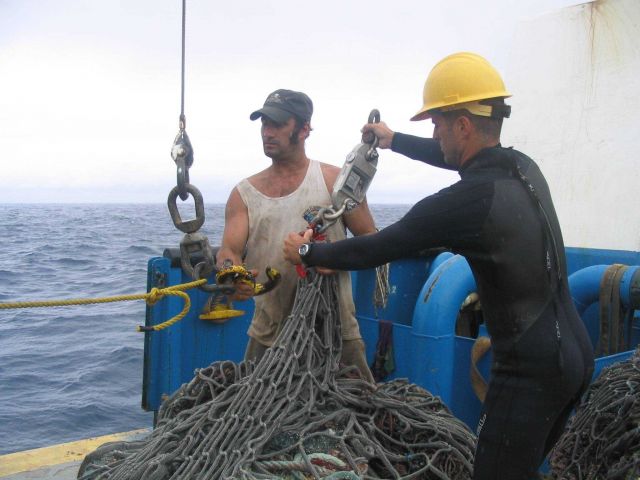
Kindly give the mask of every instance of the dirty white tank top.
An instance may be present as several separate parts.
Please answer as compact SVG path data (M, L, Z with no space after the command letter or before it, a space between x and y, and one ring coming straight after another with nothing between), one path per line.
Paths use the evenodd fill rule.
M266 266L270 266L278 270L282 276L280 283L275 289L261 296L255 297L255 311L248 334L263 345L271 346L279 331L282 322L290 314L294 301L297 279L297 274L294 266L284 260L282 251L284 238L290 232L301 232L308 226L302 215L311 206L331 206L331 198L323 177L319 162L311 160L305 178L297 189L289 195L275 198L269 197L260 192L245 178L236 187L243 201L248 208L249 232L247 247L246 267L259 270L258 282L267 281L264 272ZM346 272L338 272L339 306L342 325L342 335L345 340L349 340L361 338L355 315L355 309L352 297L350 273ZM328 241L337 241L346 237L344 224L341 219L326 231Z

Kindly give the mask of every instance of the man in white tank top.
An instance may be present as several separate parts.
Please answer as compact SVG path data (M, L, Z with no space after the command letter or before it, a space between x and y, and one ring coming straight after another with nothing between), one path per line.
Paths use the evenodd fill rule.
M245 265L262 273L267 265L277 269L282 275L280 283L274 290L255 298L255 313L248 331L249 341L245 355L245 359L259 359L274 341L284 320L289 314L293 306L297 280L296 268L284 260L281 245L283 236L289 231L303 231L308 226L302 215L310 207L331 206L330 192L340 171L338 167L308 159L305 152L305 141L311 130L310 122L313 108L310 98L304 93L281 89L269 94L262 108L249 115L251 120L262 119L261 133L264 154L271 159L271 166L242 181L232 190L226 206L222 244L217 254L219 268L228 258L235 266L243 263L242 256L246 248ZM355 309L352 297L350 273L337 271L343 342L342 362L346 365L356 365L367 380L374 382L366 361L363 343L355 316ZM345 224L355 236L376 232L373 219L365 201L326 231L329 242L346 238ZM252 290L239 284L235 299L244 300L252 296Z

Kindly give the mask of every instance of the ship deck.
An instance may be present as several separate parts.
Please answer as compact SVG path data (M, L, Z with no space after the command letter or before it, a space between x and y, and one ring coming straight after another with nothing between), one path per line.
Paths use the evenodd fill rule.
M5 480L75 480L81 463L85 456L101 445L108 442L140 440L151 432L148 428L126 432L90 438L52 446L8 454L0 456L0 479Z

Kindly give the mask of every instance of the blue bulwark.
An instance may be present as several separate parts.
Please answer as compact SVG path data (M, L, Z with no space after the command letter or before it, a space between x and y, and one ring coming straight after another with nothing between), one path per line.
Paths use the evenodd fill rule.
M376 308L373 303L376 275L374 269L353 272L353 290L357 317L365 344L369 363L373 360L379 333L379 322L383 320L392 322L395 369L386 380L404 377L441 397L455 415L463 420L474 430L482 407L471 386L470 373L470 351L476 339L455 334L461 304L475 289L475 282L464 257L446 252L437 256L399 260L390 265L388 302L386 308ZM244 315L220 324L198 319L208 294L198 289L188 290L192 303L191 311L183 320L162 331L146 333L142 406L147 410L157 411L165 395L170 395L183 384L191 380L196 369L205 367L216 360L231 360L237 362L242 359L248 338L246 333L253 313L253 301L238 302L233 307L246 311ZM640 265L640 252L567 248L569 275L592 266L618 263ZM170 286L190 281L179 268L171 268L168 258L152 258L148 265L148 288ZM184 302L179 297L167 297L154 306L147 309L146 325L154 325L164 322L181 311ZM582 317L595 344L598 338L598 305L596 296L593 304L582 310ZM605 365L628 358L629 351L596 360L596 376ZM490 378L490 350L477 366L486 379ZM631 340L634 347L640 340L640 319L636 311ZM487 335L481 324L480 335Z
M242 359L248 338L246 334L253 312L253 301L235 302L234 308L245 311L244 316L232 318L223 323L201 320L199 316L208 298L208 294L200 289L192 289L187 292L191 298L192 306L187 316L177 323L163 330L145 333L142 406L146 411L157 411L164 397L170 395L182 385L192 379L197 368L202 368L217 360L231 360L237 362ZM147 291L154 287L162 288L192 281L180 268L171 268L169 259L157 256L148 262ZM153 307L147 307L145 324L149 326L159 324L171 318L183 309L183 300L175 295L164 298Z

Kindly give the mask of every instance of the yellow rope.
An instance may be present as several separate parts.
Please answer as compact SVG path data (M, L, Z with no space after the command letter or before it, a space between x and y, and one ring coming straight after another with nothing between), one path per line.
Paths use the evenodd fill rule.
M93 304L108 303L121 301L144 300L148 305L152 306L165 296L178 296L184 299L184 306L181 312L172 318L160 324L149 327L138 327L137 331L144 331L151 330L158 331L172 325L186 316L191 306L190 297L183 291L197 287L206 283L206 278L161 289L153 288L147 294L135 294L85 299L52 300L48 301L34 301L18 302L0 303L0 309L34 308Z

